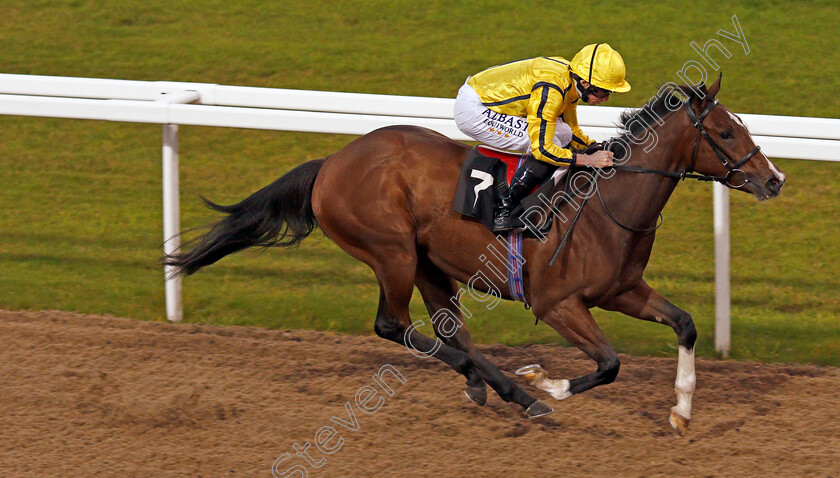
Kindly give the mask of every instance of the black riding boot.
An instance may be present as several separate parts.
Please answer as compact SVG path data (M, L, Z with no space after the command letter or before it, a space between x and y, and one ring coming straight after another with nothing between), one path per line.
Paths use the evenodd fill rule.
M555 168L549 168L543 167L543 163L537 164L536 167L528 167L537 162L533 157L528 157L525 162L516 172L513 177L507 194L502 197L495 211L493 232L503 232L513 229L511 218L511 212L520 202L525 197L546 177L546 173L553 171Z

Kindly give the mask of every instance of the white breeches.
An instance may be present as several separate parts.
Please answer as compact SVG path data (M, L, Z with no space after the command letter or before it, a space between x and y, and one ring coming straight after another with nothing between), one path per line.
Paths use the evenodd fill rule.
M531 152L530 141L527 130L527 120L523 117L511 116L493 111L482 104L479 96L471 86L465 83L460 89L456 98L454 110L454 118L459 129L466 135L483 144L500 149L522 152ZM572 139L572 132L570 127L558 117L556 125L555 135L553 140L555 144L561 147L567 147Z

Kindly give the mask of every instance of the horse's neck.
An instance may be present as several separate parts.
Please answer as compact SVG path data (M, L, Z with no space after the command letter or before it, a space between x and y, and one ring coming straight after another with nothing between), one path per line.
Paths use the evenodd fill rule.
M615 171L614 176L607 178L600 178L598 182L598 190L611 214L624 225L639 229L652 227L672 194L677 184L675 179L649 173L637 173L622 171ZM649 153L645 153L642 146L632 145L629 160L621 164L643 168L669 171L675 171L681 163L680 154L674 146L662 144ZM602 215L609 221L601 207L597 207L598 213Z

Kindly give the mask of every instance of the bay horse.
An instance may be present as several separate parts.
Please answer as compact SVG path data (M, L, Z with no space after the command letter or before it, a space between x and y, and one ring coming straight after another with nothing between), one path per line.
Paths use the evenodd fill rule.
M192 248L162 258L163 264L175 266L175 273L191 274L229 254L254 246L295 246L318 227L343 250L372 268L381 291L374 327L376 335L419 351L428 351L466 377L466 396L479 405L486 403L486 383L505 401L519 404L528 418L554 412L551 408L522 389L475 348L458 306L458 282L465 284L484 267L507 268L502 259L483 253L501 240L481 224L453 212L452 203L462 163L471 147L424 128L395 125L367 133L327 158L306 162L237 204L225 206L206 201L208 206L226 215L201 236L186 244ZM517 374L558 400L616 380L620 359L588 311L594 306L670 326L678 337L677 405L671 409L669 423L681 435L687 432L695 383L694 348L697 335L691 316L650 287L643 277L655 239L654 225L681 177L714 179L763 200L777 196L786 178L755 145L744 123L716 100L721 78L710 86L672 86L639 110L622 115L623 134L610 145L625 144L624 152L617 146L615 173L597 181L598 201L581 204L576 225L553 268L548 264L569 225L555 213L550 234L540 240L526 237L523 243L525 297L537 319L548 324L597 363L597 370L572 380L552 380L540 366L523 367ZM408 305L416 285L432 319L437 340L422 334L412 325ZM504 276L484 274L485 281L469 283L481 292L511 299ZM630 140L645 135L655 135L659 144L648 152ZM454 320L433 320L443 312Z

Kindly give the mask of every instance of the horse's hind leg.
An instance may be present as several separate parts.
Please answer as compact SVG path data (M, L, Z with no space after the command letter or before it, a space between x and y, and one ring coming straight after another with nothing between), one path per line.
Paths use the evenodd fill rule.
M435 266L428 264L424 267L419 267L415 282L422 296L430 317L436 335L445 344L469 354L469 349L473 348L470 336L465 327L459 310L454 310L450 301L456 291L456 282L439 272L436 274L428 271ZM465 393L470 400L481 406L485 405L487 397L485 382L480 376L474 364L471 359L462 372L467 379Z
M679 344L677 376L675 382L675 387L678 403L671 410L669 421L672 427L683 436L687 432L690 420L691 403L696 381L694 358L694 348L697 334L693 321L690 315L672 304L643 280L636 288L618 296L600 308L617 311L636 318L665 324L673 328L677 335Z
M435 332L444 343L467 353L471 359L469 366L463 374L468 378L465 392L470 400L480 405L484 405L486 398L485 382L491 386L503 400L520 404L525 410L526 415L532 418L554 412L551 408L529 395L506 376L477 350L462 319L460 309L452 303L451 299L457 295L457 283L428 261L421 260L417 270L416 284L422 295L432 321Z
M548 378L546 373L538 364L518 369L516 373L524 378L531 384L550 393L556 399L561 400L600 385L611 383L618 374L620 366L619 358L594 320L587 307L579 300L570 298L545 311L535 312L539 318L557 331L571 343L583 351L591 358L597 362L597 371L571 380L553 380Z
M433 340L419 332L411 323L408 308L414 285L416 256L411 255L398 254L390 255L387 263L378 265L374 270L380 285L380 300L374 329L379 336L405 346L415 355L422 358L433 356L447 364L457 372L466 376L468 380L467 389L483 387L484 382L477 372L472 359L467 353L454 347L454 343L460 345L458 339L452 340L448 339L444 342ZM425 294L435 293L431 287L424 285Z
M405 257L403 261L396 257L392 257L393 260L374 268L375 273L380 285L380 299L374 329L379 336L410 348L414 354L420 357L434 356L447 364L456 371L463 374L472 367L469 356L463 352L434 340L419 332L411 323L409 312L409 303L413 291L416 257Z

